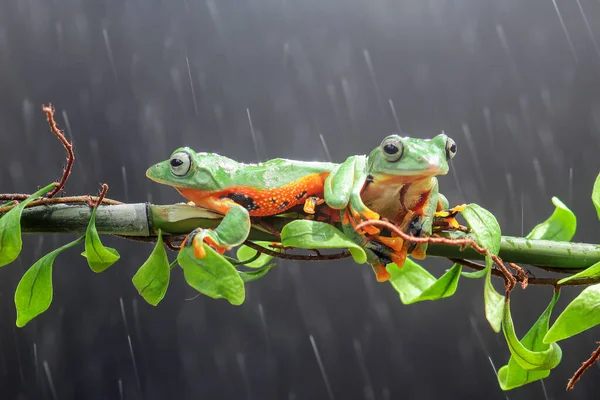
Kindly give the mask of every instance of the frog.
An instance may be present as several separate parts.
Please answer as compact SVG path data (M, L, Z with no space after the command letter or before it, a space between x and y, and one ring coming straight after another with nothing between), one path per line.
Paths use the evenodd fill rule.
M439 192L436 176L448 174L448 162L456 153L456 144L444 132L431 139L414 138L397 134L389 135L367 155L352 155L341 163L291 160L278 158L258 163L242 163L216 153L196 152L187 146L175 149L169 159L150 166L145 175L153 181L173 187L194 206L200 207L225 215L216 229L197 228L183 241L182 246L193 246L195 258L206 257L204 242L221 254L234 247L241 245L248 237L252 224L251 218L280 215L298 207L308 217L314 215L317 209L323 209L332 222L340 223L345 234L365 249L367 261L373 269L379 282L390 280L385 266L392 262L401 267L408 253L425 256L426 244L411 246L400 238L381 235L379 229L371 226L357 231L358 224L365 220L385 218L401 227L405 231L418 236L430 234L435 214L448 209L448 200Z

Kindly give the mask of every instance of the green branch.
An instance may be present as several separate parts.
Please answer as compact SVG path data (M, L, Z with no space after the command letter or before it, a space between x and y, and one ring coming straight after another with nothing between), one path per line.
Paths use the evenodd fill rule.
M166 235L184 235L198 227L207 228L215 228L220 223L222 216L207 210L182 204L176 205L154 205L146 203L127 204L102 206L98 208L96 218L96 227L99 233L139 238L157 239L159 228ZM502 236L499 256L506 262L569 270L584 269L600 261L600 245L592 244L527 239L522 237ZM72 233L81 234L85 233L93 210L88 205L74 205L54 204L52 205L31 207L24 210L21 221L23 233ZM484 260L483 256L470 248L462 250L456 246L440 244L431 244L427 252L429 256ZM249 240L256 241L280 241L277 237L263 228L255 225L250 233ZM261 220L278 231L295 218L284 217L269 217Z

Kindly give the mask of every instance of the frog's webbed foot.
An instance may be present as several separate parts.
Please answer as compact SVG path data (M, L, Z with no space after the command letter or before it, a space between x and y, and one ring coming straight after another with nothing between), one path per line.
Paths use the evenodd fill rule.
M218 236L211 229L197 228L188 235L186 237L182 243L181 248L185 246L192 246L194 250L194 256L197 258L203 258L207 255L203 245L206 243L212 248L220 254L222 254L231 248L220 243Z
M407 256L407 252L402 239L398 237L391 238L391 237L376 236L369 241L366 245L366 248L372 252L377 258L370 263L379 282L385 282L391 277L385 267L387 264L394 263L399 267L403 266Z
M434 218L443 220L444 225L445 223L449 228L460 229L460 225L456 219L455 216L465 210L467 206L466 204L462 204L454 207L451 209L438 211L434 214Z
M306 199L303 207L303 211L308 214L315 214L315 210L316 206L323 204L325 200L316 196L311 196Z
M373 211L366 207L356 210L351 205L346 208L344 214L343 223L347 224L348 222L352 224L353 228L356 230L357 225L365 221L370 220L379 220L380 218L379 214ZM381 231L374 226L367 225L356 232L362 234L376 235Z

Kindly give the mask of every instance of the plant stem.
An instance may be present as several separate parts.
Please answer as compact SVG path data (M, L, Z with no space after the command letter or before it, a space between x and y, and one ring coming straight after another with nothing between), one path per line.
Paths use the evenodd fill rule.
M153 205L144 203L99 206L95 223L99 233L133 237L144 237L151 241L156 235L157 230L161 229L165 235L179 235L186 234L197 227L214 228L220 223L222 216L207 210L182 204L172 205ZM503 236L499 256L507 262L567 270L586 268L600 261L600 245L593 244L534 240L519 237ZM53 204L26 208L22 216L22 233L84 233L91 215L91 209L88 205ZM484 258L470 247L461 251L459 247L440 244L429 244L427 254L431 256L479 260ZM278 241L277 237L260 226L254 226L248 240ZM271 217L263 219L270 227L278 231L294 218Z

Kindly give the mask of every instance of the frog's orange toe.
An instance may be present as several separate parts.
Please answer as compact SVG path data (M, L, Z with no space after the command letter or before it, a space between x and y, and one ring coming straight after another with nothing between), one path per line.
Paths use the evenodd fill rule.
M381 283L381 282L385 282L389 280L391 277L390 273L387 270L385 266L381 263L371 265L376 276L377 281Z

